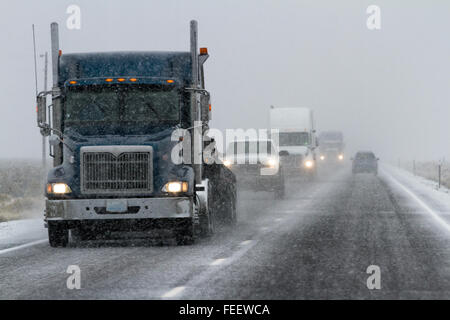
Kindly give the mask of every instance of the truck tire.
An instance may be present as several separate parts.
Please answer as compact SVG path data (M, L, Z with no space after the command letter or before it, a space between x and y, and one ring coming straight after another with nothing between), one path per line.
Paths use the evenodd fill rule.
M229 195L230 199L228 199L223 206L223 211L222 209L223 214L222 219L223 223L228 226L232 226L236 225L237 221L237 220L236 200L234 195Z
M276 200L280 200L284 199L285 195L285 190L284 186L285 185L281 186L275 190L274 195Z
M194 229L193 225L191 221L188 221L177 228L175 236L176 238L177 245L192 245L194 242Z
M69 239L69 231L67 227L66 228L63 224L56 222L49 222L48 225L48 231L49 243L51 247L65 247L68 245Z
M214 196L211 183L208 183L208 209L206 214L201 214L199 217L199 235L203 237L206 237L211 236L214 234L216 226L215 215L216 215L215 211L214 200L213 196Z
M278 185L274 192L274 195L276 200L280 200L284 199L285 195L285 185L284 176L282 173L280 176L280 180Z

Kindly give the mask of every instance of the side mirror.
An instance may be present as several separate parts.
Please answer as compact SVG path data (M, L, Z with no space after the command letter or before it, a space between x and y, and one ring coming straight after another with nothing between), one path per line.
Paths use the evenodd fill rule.
M42 124L45 124L47 119L46 114L47 107L46 104L46 97L44 96L38 96L37 99L37 122L38 126Z
M207 121L211 120L210 97L209 92L208 94L205 90L205 93L201 95L200 100L201 107L202 117L201 116L203 122L207 122Z
M288 156L289 154L289 152L284 150L279 152L279 156Z
M48 141L49 139L49 144L54 147L58 145L62 142L59 136L58 136L54 134L52 134L51 136L50 134Z
M377 158L375 159L378 161L381 159Z

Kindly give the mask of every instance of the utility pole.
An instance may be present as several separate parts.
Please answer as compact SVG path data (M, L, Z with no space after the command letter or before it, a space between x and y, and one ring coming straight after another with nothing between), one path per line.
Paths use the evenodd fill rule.
M44 89L45 93L47 91L48 75L48 54L46 51L44 55L41 54L40 56L41 58L44 57L44 61L45 65L44 70ZM43 134L42 139L42 166L45 171L46 165L46 138Z

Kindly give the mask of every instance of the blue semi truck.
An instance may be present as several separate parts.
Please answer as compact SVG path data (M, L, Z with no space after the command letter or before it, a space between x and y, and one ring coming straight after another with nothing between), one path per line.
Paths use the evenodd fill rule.
M191 244L197 236L212 235L218 222L236 224L236 179L232 172L219 161L215 147L215 141L206 134L211 114L210 94L205 88L203 65L209 55L206 48L197 48L197 21L191 21L191 52L120 52L63 54L59 47L58 24L51 24L53 86L51 91L39 93L37 97L37 121L42 135L49 136L50 154L53 158L53 167L49 172L45 190L46 202L44 218L51 247L66 247L73 235L89 238L104 230L150 230L161 228L172 230L179 244Z

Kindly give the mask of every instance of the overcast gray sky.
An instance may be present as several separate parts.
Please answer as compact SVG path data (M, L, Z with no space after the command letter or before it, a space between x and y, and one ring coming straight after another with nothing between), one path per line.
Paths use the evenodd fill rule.
M39 131L36 127L31 23L36 25L38 54L50 49L49 25L53 20L60 23L61 48L63 52L127 50L189 50L189 19L199 20L200 45L208 47L211 56L206 66L207 86L213 98L213 126L220 128L262 128L267 126L269 106L305 106L314 109L318 130L339 129L345 133L349 150L372 149L385 159L433 159L450 156L450 40L450 1L382 1L378 0L330 1L247 0L233 1L190 0L66 1L57 0L23 1L0 1L1 71L0 158L39 158L41 148ZM72 3L81 7L81 30L66 29L66 9ZM373 3L381 8L381 30L368 30L366 8ZM43 88L43 59L39 58L39 87Z

